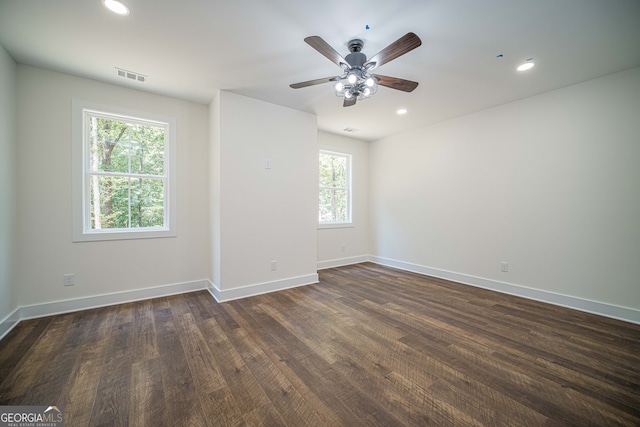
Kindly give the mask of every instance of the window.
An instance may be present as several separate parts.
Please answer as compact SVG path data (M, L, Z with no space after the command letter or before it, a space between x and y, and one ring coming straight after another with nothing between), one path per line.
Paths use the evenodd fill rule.
M74 241L119 239L175 236L175 208L174 204L175 180L174 166L175 160L175 119L136 112L125 111L117 108L91 105L80 101L73 101L74 135Z
M351 224L351 155L321 150L319 156L319 224Z

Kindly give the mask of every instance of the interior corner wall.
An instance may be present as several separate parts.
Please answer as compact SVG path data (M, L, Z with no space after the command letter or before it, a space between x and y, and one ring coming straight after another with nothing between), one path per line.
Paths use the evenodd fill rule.
M443 274L454 273L470 282L507 283L533 291L625 308L640 322L640 261L640 68L635 68L372 142L370 146L371 193L371 255L379 261ZM500 262L508 262L508 272L500 272Z
M324 132L318 132L318 144L320 149L332 150L342 153L346 153L352 155L352 226L333 228L318 228L317 232L318 246L318 268L327 268L367 261L369 252L368 238L369 230L369 204L368 200L369 190L368 186L369 174L368 167L369 163L368 142Z
M22 307L40 306L63 301L105 301L104 295L157 296L156 292L141 292L152 289L158 292L195 286L206 288L210 272L209 219L209 200L208 175L208 106L19 64L17 70L17 185L18 219L17 278L18 304ZM71 104L73 99L176 117L177 121L177 233L177 237L167 238L86 242L72 243ZM75 286L63 286L63 274L75 273ZM59 309L69 305L58 304ZM121 302L116 298L111 303Z
M228 300L289 287L317 282L317 250L316 245L317 203L317 123L314 115L257 100L221 90L219 94L219 164L213 166L219 168L219 232L214 234L214 239L219 239L220 281L214 284L214 295L220 300ZM271 263L276 261L275 270Z
M15 290L14 257L16 246L16 210L17 194L16 190L17 172L15 165L17 157L16 151L17 143L15 120L16 98L16 64L6 51L0 45L0 337L5 332L4 328L11 327L12 322L3 322L17 309L17 299Z
M209 156L209 174L210 204L209 210L210 214L210 231L209 242L211 249L211 257L212 257L210 277L213 283L214 289L219 289L221 265L221 252L220 242L221 228L220 215L221 211L220 206L220 170L221 166L220 155L220 100L221 92L218 90L209 106L209 137L210 141Z

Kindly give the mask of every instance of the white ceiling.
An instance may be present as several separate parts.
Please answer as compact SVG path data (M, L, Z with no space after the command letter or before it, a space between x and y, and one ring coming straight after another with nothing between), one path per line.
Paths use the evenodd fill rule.
M0 0L0 43L17 62L208 104L218 88L318 115L319 129L367 140L375 139L640 65L640 0L370 0L366 1L238 0L124 0L131 10L129 17L117 16L106 10L99 0ZM288 84L340 74L341 69L302 41L306 36L319 35L344 56L349 52L345 44L354 37L365 41L363 52L370 57L411 30L423 40L422 46L375 70L381 74L417 81L421 84L412 94L381 87L375 96L345 109L329 83L295 90ZM115 66L148 76L148 82L139 83L117 76ZM515 66L532 56L537 65L527 73L515 72ZM400 106L410 111L402 117L394 113ZM357 133L345 134L344 127L360 129Z

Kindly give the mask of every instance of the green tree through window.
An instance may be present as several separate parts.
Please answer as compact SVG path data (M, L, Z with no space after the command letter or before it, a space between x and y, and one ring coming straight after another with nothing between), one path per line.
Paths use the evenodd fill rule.
M177 237L177 186L176 182L177 118L152 112L132 110L123 107L101 105L74 99L72 105L73 242L170 237Z
M153 228L165 226L165 187L166 183L165 164L165 136L166 126L154 123L148 123L122 117L116 118L97 113L87 112L89 141L87 150L89 166L87 174L90 184L90 225L93 230L108 229Z
M319 224L351 223L351 156L347 154L338 153L326 151L320 151L319 158Z

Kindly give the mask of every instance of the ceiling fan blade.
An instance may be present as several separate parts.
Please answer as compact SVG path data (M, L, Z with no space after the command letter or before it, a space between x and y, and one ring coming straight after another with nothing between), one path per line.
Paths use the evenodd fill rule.
M337 65L341 67L346 70L350 67L346 60L334 49L325 41L319 36L309 36L304 39L304 41L324 56Z
M316 85L326 83L333 81L334 81L339 78L337 77L329 77L325 78L322 78L303 82L292 84L289 86L294 89L295 89Z
M411 31L379 52L367 61L364 65L365 67L370 66L370 69L380 66L406 53L418 47L422 44L421 39Z
M378 84L383 86L402 91L407 92L411 92L418 86L418 82L416 82L399 78L386 76L377 74L372 75L378 80Z
M347 107L355 105L356 103L357 98L355 97L353 97L349 99L345 99L343 103L343 107Z

